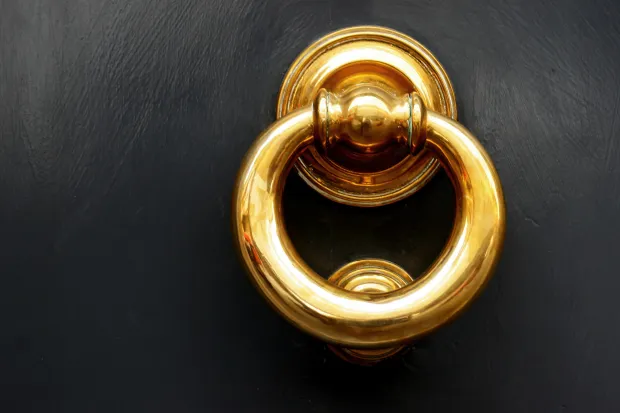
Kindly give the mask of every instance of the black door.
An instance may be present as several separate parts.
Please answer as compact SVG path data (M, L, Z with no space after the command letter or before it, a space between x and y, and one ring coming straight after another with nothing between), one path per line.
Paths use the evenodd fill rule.
M618 410L620 323L618 261L620 224L620 3L609 1L472 1L358 0L354 1L154 0L5 0L0 3L0 363L1 411L48 412L348 411L607 412ZM230 226L230 203L235 175L244 154L258 134L275 120L276 93L291 62L313 40L336 29L361 24L377 24L404 32L434 51L455 85L460 121L479 138L497 167L505 191L508 222L503 256L491 284L462 317L416 344L408 354L369 369L343 363L322 344L296 330L275 314L250 284L234 251ZM372 210L332 204L292 175L285 190L284 210L289 232L300 254L320 273L327 275L348 261L370 255L394 261L415 275L425 270L441 250L452 226L455 198L449 179L442 172L420 192L402 202Z

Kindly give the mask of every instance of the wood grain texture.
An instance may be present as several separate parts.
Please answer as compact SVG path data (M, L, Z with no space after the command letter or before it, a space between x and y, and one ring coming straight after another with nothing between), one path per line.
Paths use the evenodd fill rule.
M612 0L459 1L455 0L258 1L246 0L1 0L0 5L0 375L0 411L167 411L348 411L607 412L619 409L620 325L618 264L620 215L620 3ZM275 118L275 96L288 65L306 45L329 31L356 24L379 24L403 31L430 48L446 68L455 86L461 121L479 137L496 164L505 189L508 219L505 252L493 282L463 317L420 343L404 358L370 370L346 365L330 355L323 345L293 329L271 311L247 281L231 245L229 204L236 171L251 142ZM303 256L324 276L354 258L368 256L391 259L417 275L431 264L449 234L455 197L444 174L405 202L374 210L360 210L329 203L292 176L285 194L285 213L292 238Z

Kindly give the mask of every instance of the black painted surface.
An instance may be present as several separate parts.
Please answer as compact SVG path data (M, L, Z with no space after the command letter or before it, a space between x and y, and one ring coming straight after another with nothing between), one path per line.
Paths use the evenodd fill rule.
M0 406L2 412L169 411L348 411L609 412L619 410L620 332L618 237L620 229L620 78L620 2L608 1L421 1L369 0L343 1L3 0L0 4ZM403 359L369 370L340 363L320 344L295 330L273 313L247 281L231 244L229 205L234 178L242 156L258 133L274 120L275 96L288 65L307 44L331 30L358 24L380 24L403 31L432 49L446 68L456 88L460 120L477 135L492 156L504 184L509 218L503 260L487 290L463 317L422 342ZM293 177L285 193L285 211L293 240L307 261L325 275L353 258L367 256L390 258L415 274L421 273L439 252L450 230L454 199L449 182L443 173L419 194L399 204L375 210L361 210L330 204Z

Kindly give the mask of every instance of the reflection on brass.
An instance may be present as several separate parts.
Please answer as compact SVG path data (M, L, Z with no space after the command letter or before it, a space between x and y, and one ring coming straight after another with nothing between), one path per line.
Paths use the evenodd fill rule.
M505 231L505 209L500 181L489 157L473 135L454 119L456 112L453 90L445 72L429 51L403 34L379 27L355 27L329 34L311 46L294 62L282 86L278 106L279 119L260 135L248 152L238 174L233 201L233 218L235 243L252 280L258 289L280 314L302 330L327 342L345 360L370 365L398 353L414 339L430 332L454 318L481 290L491 276L500 255ZM392 263L375 259L357 261L342 268L326 280L314 272L296 252L286 232L281 209L282 191L288 170L297 162L298 171L312 187L328 198L345 204L368 207L391 203L411 194L430 179L440 163L445 168L454 185L457 202L454 228L446 246L432 266L414 281L404 270Z

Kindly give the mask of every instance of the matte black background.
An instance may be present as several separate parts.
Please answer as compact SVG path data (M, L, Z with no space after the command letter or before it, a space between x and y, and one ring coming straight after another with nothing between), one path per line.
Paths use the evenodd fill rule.
M350 1L152 0L1 0L0 5L0 387L1 411L55 412L344 411L611 412L620 409L620 325L618 247L620 200L620 4L614 0L445 1L361 0ZM248 282L233 249L229 223L231 190L242 157L257 135L274 120L276 94L287 67L304 47L329 31L356 24L378 24L404 31L434 51L455 84L460 120L477 135L494 160L505 189L508 223L504 254L492 283L463 317L421 342L405 358L372 369L350 366L333 357L323 345L293 329L270 310ZM295 244L310 264L326 275L351 259L370 256L391 259L419 275L440 251L451 229L454 199L449 180L443 174L407 201L372 211L332 205L292 176L284 197L287 222Z

